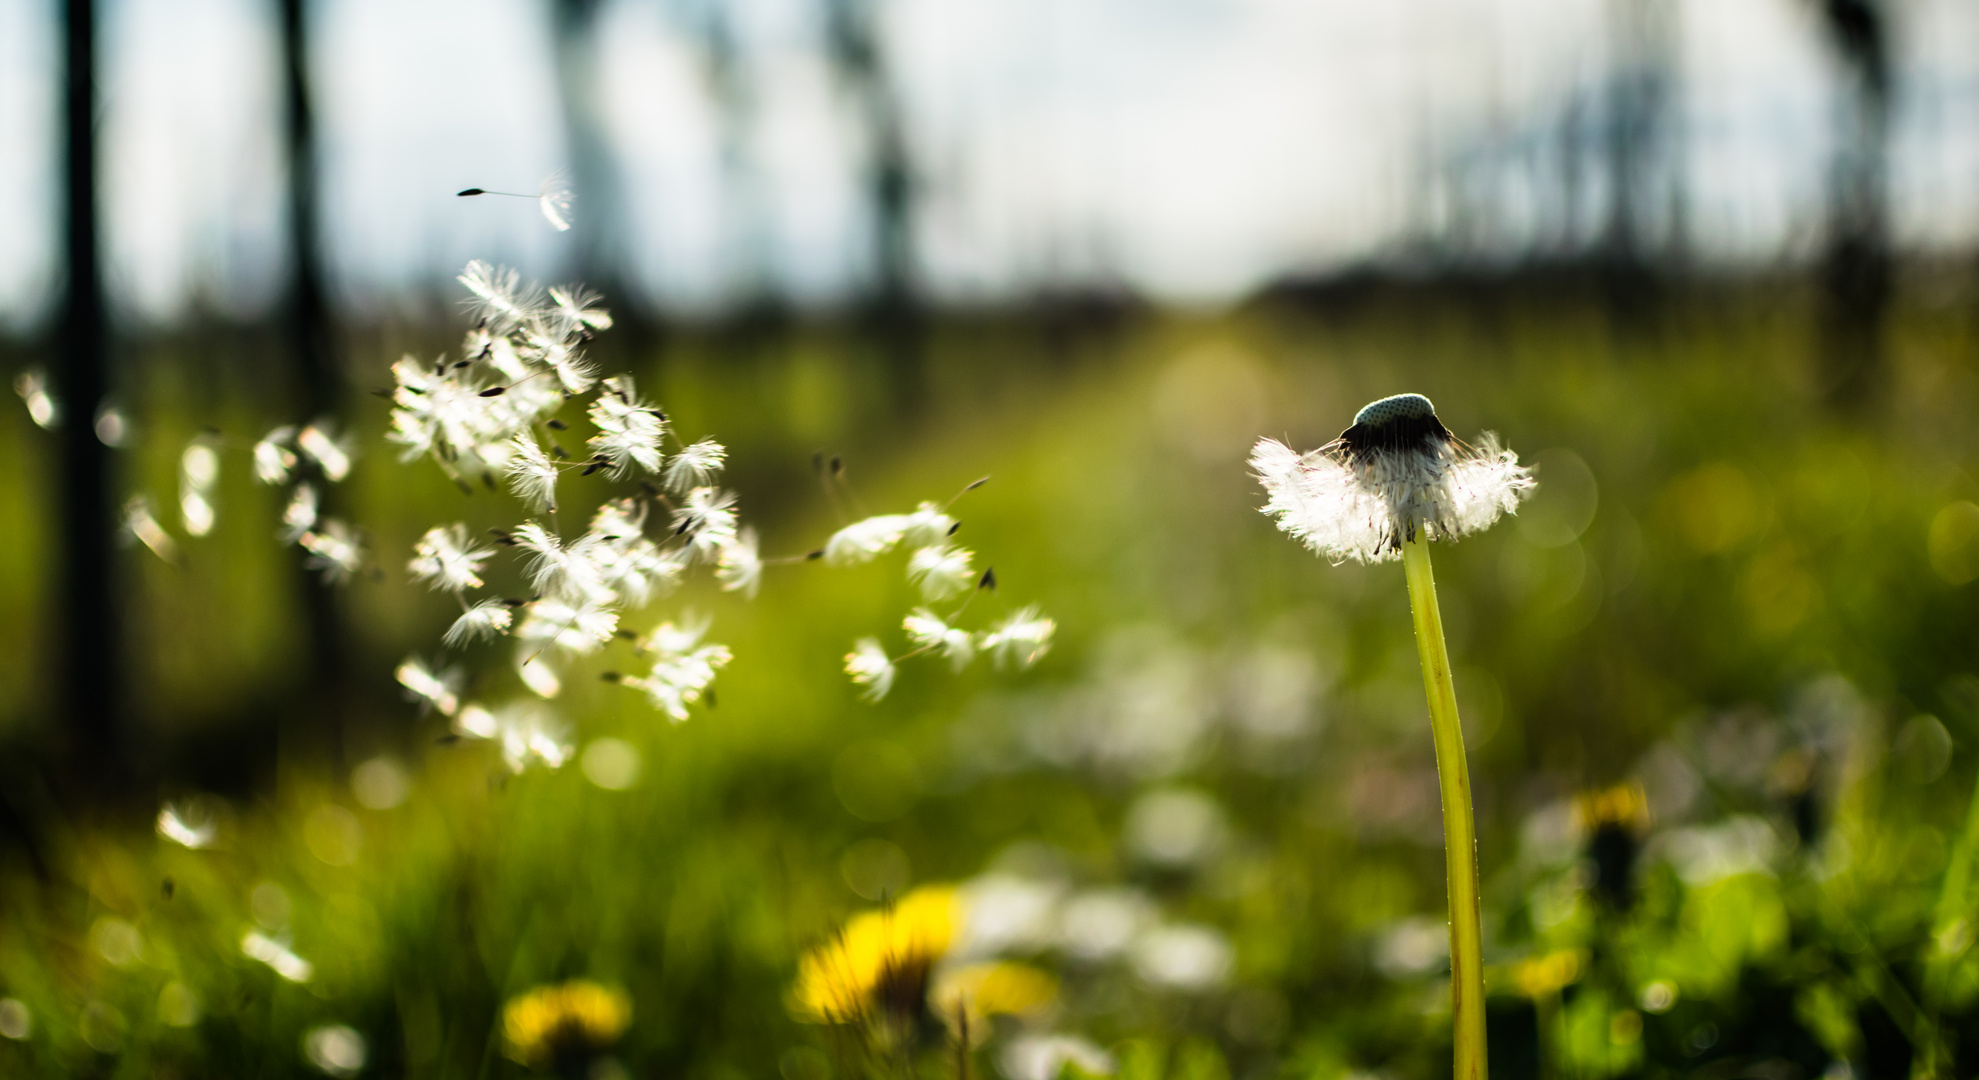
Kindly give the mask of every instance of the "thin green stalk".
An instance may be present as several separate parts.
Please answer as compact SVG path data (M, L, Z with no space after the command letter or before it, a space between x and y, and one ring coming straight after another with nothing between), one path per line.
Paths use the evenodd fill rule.
M1441 795L1446 853L1452 974L1455 1080L1488 1080L1485 1024L1480 906L1473 804L1464 745L1445 638L1435 588L1427 538L1420 529L1403 547L1403 559L1432 726Z

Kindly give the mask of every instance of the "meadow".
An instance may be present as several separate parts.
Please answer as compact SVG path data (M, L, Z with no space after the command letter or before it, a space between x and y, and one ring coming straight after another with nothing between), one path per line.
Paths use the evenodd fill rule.
M664 1076L692 1080L1111 1075L1127 1080L1448 1076L1450 1004L1436 779L1400 567L1326 564L1274 530L1244 458L1261 435L1317 447L1374 397L1420 391L1462 438L1493 430L1537 470L1538 492L1516 517L1436 553L1477 794L1492 1070L1510 1078L1971 1076L1979 1061L1972 855L1979 842L1979 657L1972 648L1979 560L1979 326L1952 273L1918 270L1893 318L1875 396L1838 404L1822 388L1809 295L1792 279L1689 283L1645 319L1617 319L1593 291L1519 282L1395 285L1208 313L1109 305L1047 313L951 313L928 324L925 365L902 373L851 324L599 335L604 370L629 370L686 439L716 434L729 448L727 483L773 556L754 599L698 579L624 622L640 631L693 611L734 654L705 700L677 723L622 684L625 645L573 663L554 708L570 726L567 762L522 769L402 694L393 669L436 644L458 611L404 570L427 526L511 527L521 514L503 493L462 494L430 460L402 463L384 441L392 360L456 347L457 311L350 329L352 472L325 500L362 528L376 567L334 593L335 692L314 693L303 554L275 538L285 495L254 480L248 446L290 416L267 341L218 330L134 343L125 370L129 483L176 533L182 450L206 428L220 433L215 527L165 559L128 547L129 673L159 793L203 841L160 834L156 801L78 813L38 778L47 725L47 511L53 442L18 406L0 412L0 605L0 770L23 837L0 854L0 1074L47 1076ZM1040 606L1057 633L1034 667L904 663L889 695L868 703L844 673L846 651L867 635L902 651L901 617L918 603L899 554L844 568L801 559L851 520L955 496L956 536L997 579L967 602L982 621ZM832 1023L805 1005L799 969L866 913L958 888L911 1001L874 1004L889 1023ZM943 987L998 962L1042 980L959 1030ZM513 690L513 668L475 653L463 694ZM603 476L567 479L565 515L579 521L609 493Z

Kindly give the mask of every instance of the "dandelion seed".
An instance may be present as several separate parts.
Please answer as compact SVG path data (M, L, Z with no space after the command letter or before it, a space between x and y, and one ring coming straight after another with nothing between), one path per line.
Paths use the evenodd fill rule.
M514 530L511 537L515 545L534 554L528 570L534 587L545 594L577 602L609 603L616 597L605 579L606 569L600 558L607 554L607 545L599 535L588 533L567 546L536 522L526 522Z
M868 702L877 702L886 696L892 686L896 672L894 664L876 638L867 637L857 640L853 651L847 654L844 661L845 670L855 684L863 688L861 697Z
M291 982L306 983L312 979L314 969L312 964L298 956L285 945L257 931L248 931L241 940L241 951L247 957L267 965L281 977Z
M156 830L160 836L191 849L202 849L210 846L217 835L217 824L210 813L199 813L194 808L166 802L161 808L156 820Z
M624 684L644 691L653 705L677 723L688 719L688 709L703 698L719 670L730 662L732 654L725 645L700 643L707 626L705 621L685 620L678 624L669 621L661 624L647 638L646 646L655 658L650 673L642 678L621 678Z
M176 541L158 522L152 512L149 499L143 496L136 496L125 503L124 518L125 530L161 559L169 563L176 561L177 555Z
M869 517L838 530L826 542L823 558L827 564L836 566L849 565L868 562L898 545L914 522L912 515L893 514Z
M37 426L45 430L54 430L60 424L60 410L50 390L45 372L39 368L31 368L18 373L13 384L16 393L22 398L31 419Z
M672 511L672 520L676 530L689 538L691 548L697 558L716 558L722 548L736 540L735 495L715 488L699 487L689 492L681 506Z
M542 648L556 648L575 655L589 654L611 640L618 624L618 614L598 604L571 604L558 599L548 598L529 604L527 616L514 633L519 641Z
M939 650L955 670L960 671L974 659L976 648L974 636L966 631L950 626L925 608L919 608L906 617L903 625L913 643L918 647Z
M1458 441L1437 418L1429 400L1419 395L1404 394L1374 402L1358 413L1353 424L1334 442L1301 456L1275 440L1260 440L1250 462L1270 497L1263 511L1277 519L1279 527L1331 561L1379 562L1400 558L1402 543L1414 537L1419 528L1432 540L1452 540L1487 528L1525 499L1534 486L1531 473L1488 432L1475 449Z
M546 699L556 697L561 691L561 680L557 673L544 658L526 651L519 651L517 655L517 672L526 687L538 696Z
M479 704L469 703L462 706L454 718L452 727L455 733L465 737L480 739L494 739L499 733L499 723L494 714Z
M325 478L333 482L340 482L348 475L351 465L351 456L347 440L340 441L331 436L323 425L311 425L303 429L296 437L296 444L303 454L317 463Z
M395 678L406 688L412 699L422 703L422 708L431 707L450 717L456 714L460 704L458 694L464 678L459 668L454 668L437 674L418 657L409 657L394 670Z
M604 298L599 294L577 285L550 288L549 295L557 315L565 321L567 333L585 327L602 331L610 328L614 323L607 309L595 306Z
M312 485L305 483L296 486L283 512L281 536L285 543L297 543L313 529L318 519L319 502L317 492Z
M312 557L305 561L311 568L323 571L327 580L337 584L346 583L363 568L363 549L357 534L350 526L338 519L323 519L320 528L306 533L299 538L299 543Z
M507 605L499 601L483 601L464 612L450 627L442 639L449 649L474 640L491 639L508 631L513 619L513 614Z
M182 453L180 472L180 501L181 519L187 533L196 537L208 535L215 522L215 508L210 497L218 478L220 458L203 436L193 440Z
M564 342L549 342L542 345L542 359L552 370L565 390L572 395L585 393L597 382L597 368L580 351Z
M505 764L514 773L520 774L535 762L554 770L558 769L570 759L574 749L568 726L554 713L538 703L522 702L505 707L497 717L496 724Z
M509 444L514 452L507 465L511 491L533 509L555 511L555 489L558 477L558 469L534 438L526 433L514 437Z
M975 585L975 576L971 564L971 554L968 549L945 546L919 548L910 558L907 571L909 580L917 584L925 600L938 601L967 592Z
M738 534L735 540L723 546L717 560L715 576L724 591L739 591L752 600L757 595L765 565L759 555L757 536L754 529L745 527Z
M415 545L415 557L408 563L408 569L415 579L431 583L432 587L459 594L470 588L481 588L484 583L478 573L479 566L494 554L493 548L470 547L467 528L464 524L430 528Z
M667 464L664 480L668 489L676 493L684 493L698 486L707 485L719 475L724 465L726 454L725 446L712 439L702 439L681 449Z
M576 196L564 173L559 171L545 178L540 187L539 207L546 220L560 233L571 229L571 210Z
M635 466L649 473L658 472L663 457L661 443L667 429L657 411L638 401L630 376L615 376L604 380L604 389L591 405L588 416L599 432L589 440L589 445L611 463L611 476L620 480Z
M254 472L260 483L272 485L286 482L298 461L296 454L289 449L287 444L293 441L296 429L292 426L283 426L271 431L253 446L252 453Z
M473 310L477 317L487 321L499 333L532 316L537 305L534 298L520 288L520 272L509 268L497 268L482 260L472 260L456 279L478 298Z
M983 636L979 647L993 655L1000 666L1013 664L1021 669L1030 667L1048 651L1056 626L1053 620L1043 615L1033 604L1004 619Z
M911 546L922 547L938 546L957 529L958 522L934 503L923 501L913 514L909 515L902 537L903 542Z

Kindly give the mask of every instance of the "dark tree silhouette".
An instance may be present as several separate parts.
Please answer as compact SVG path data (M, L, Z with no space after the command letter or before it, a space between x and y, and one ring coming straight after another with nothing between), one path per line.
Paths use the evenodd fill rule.
M61 627L60 691L65 728L62 744L70 775L82 786L113 797L121 793L135 762L122 681L123 630L115 583L113 463L109 448L98 437L94 422L109 393L109 346L99 244L96 178L96 26L92 0L67 0L65 8L64 95L64 239L67 275L58 363L53 381L62 410L59 502L61 569L57 622Z
M1891 88L1887 9L1881 0L1819 0L1823 24L1849 87L1837 113L1837 136L1828 178L1826 246L1821 267L1823 309L1821 343L1824 373L1831 398L1837 405L1856 406L1871 399L1880 374L1883 326L1893 287L1887 216L1887 146Z
M828 51L866 126L868 154L864 176L872 216L875 275L867 316L884 352L899 407L913 408L923 397L922 314L915 285L914 176L905 130L905 118L880 37L878 0L825 0Z
M309 420L336 414L343 398L335 322L328 298L320 224L319 167L308 50L308 7L303 0L279 0L287 209L291 265L289 288L284 307L284 330L299 386L298 402ZM284 737L300 753L336 752L348 663L337 599L332 588L316 574L304 570L301 583L307 626L312 710L290 710Z
M573 213L572 231L577 251L577 276L614 297L621 288L620 255L615 239L618 234L618 190L602 113L597 77L597 19L601 6L598 0L555 0L553 9L556 73L568 144L570 179L577 198Z

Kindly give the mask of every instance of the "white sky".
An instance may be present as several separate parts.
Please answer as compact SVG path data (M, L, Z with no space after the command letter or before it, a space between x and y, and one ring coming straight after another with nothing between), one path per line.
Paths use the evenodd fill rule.
M1596 101L1607 68L1606 27L1617 0L881 0L922 184L920 255L927 287L948 300L998 299L1047 283L1122 282L1166 300L1216 303L1288 271L1322 270L1403 249L1441 226L1446 247L1506 260L1562 241L1556 133L1574 96ZM803 303L830 304L856 292L870 263L859 149L866 135L821 50L822 0L721 0L739 45L743 129L726 131L681 0L608 0L597 67L624 197L612 231L639 288L673 310L714 310L761 283ZM472 256L515 263L532 276L556 276L571 245L521 200L453 198L467 185L525 191L566 162L546 0L317 0L314 45L329 245L344 300L379 305L441 280ZM111 282L121 309L145 321L172 320L196 304L250 316L279 292L282 256L277 82L267 0L105 0L104 193ZM1833 75L1806 0L1670 0L1678 58L1685 211L1695 254L1748 263L1802 255L1816 243ZM1897 0L1902 88L1892 176L1901 236L1918 247L1956 247L1979 238L1979 10L1966 0ZM15 208L0 228L0 323L24 327L46 312L53 274L57 0L0 0L0 205ZM1461 191L1438 185L1439 169L1456 160L1483 161ZM1602 183L1590 176L1576 236L1599 223Z

